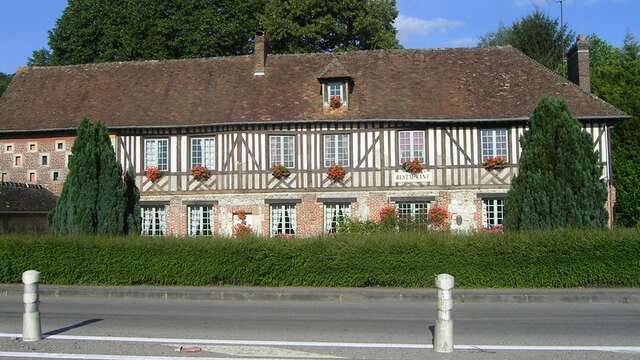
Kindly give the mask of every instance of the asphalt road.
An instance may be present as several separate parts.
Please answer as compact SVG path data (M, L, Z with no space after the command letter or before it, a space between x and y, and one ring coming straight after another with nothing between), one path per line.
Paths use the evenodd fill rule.
M14 352L48 353L43 358L65 358L65 354L91 354L204 357L215 358L276 358L291 359L335 357L367 359L537 359L544 358L581 359L640 359L640 305L608 304L456 304L453 311L456 344L495 346L488 350L463 350L447 355L434 354L431 350L423 348L411 349L401 344L431 345L436 306L432 303L388 302L272 302L70 298L42 298L41 306L43 332L56 335L39 343L27 343L0 337L0 357L18 358ZM0 297L0 333L21 333L21 297ZM639 352L551 351L534 351L520 348L523 346L636 346ZM78 338L74 336L128 337L165 339L143 343L134 339L115 341ZM184 343L179 339L244 340L240 343ZM176 352L180 345L200 347L203 351L196 353ZM344 343L379 344L379 348L368 346L348 346ZM509 345L517 347L509 350L494 349L496 345ZM265 345L258 341L277 341Z

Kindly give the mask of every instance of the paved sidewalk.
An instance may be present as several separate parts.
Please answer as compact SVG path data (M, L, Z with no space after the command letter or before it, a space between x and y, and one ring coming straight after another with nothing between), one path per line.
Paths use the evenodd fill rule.
M276 300L291 301L334 301L338 302L371 301L436 302L436 289L369 288L306 288L216 287L168 287L134 286L105 287L40 285L40 294L44 297L77 297L174 299L193 300L272 301ZM626 289L453 289L454 300L459 303L602 303L617 304L621 303L640 304L640 288L628 288ZM0 296L17 296L23 294L22 284L0 284Z

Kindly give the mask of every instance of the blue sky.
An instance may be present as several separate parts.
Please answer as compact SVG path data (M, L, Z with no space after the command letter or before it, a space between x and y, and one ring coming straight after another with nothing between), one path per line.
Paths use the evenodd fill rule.
M408 48L455 47L473 46L477 41L478 37L496 29L500 23L509 24L538 8L553 17L559 17L559 6L555 0L398 0L400 15L396 21L401 43ZM17 67L24 66L32 51L47 46L47 31L52 28L66 5L66 0L0 0L0 72L13 73ZM621 44L627 30L640 36L640 0L565 0L565 20L575 32L588 34L595 33L617 46Z

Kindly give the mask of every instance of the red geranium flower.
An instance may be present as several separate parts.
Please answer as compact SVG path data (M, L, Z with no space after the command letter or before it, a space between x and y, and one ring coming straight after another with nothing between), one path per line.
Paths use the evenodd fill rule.
M154 166L150 166L145 169L145 174L148 179L153 182L156 182L162 175L162 174L158 167Z
M333 165L327 169L327 177L333 181L338 182L343 180L346 174L346 171L342 165Z

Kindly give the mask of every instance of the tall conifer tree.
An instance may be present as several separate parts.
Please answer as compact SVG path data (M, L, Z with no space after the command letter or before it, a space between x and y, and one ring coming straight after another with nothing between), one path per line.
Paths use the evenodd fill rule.
M98 154L99 175L98 180L99 190L96 207L97 219L96 233L100 234L121 234L125 231L126 191L122 176L122 168L120 164L117 160L109 136L108 130L101 122L96 125L96 141L98 150Z
M570 116L568 107L563 100L544 97L539 103L530 120L529 129L522 140L522 153L519 174L514 180L506 200L505 227L512 230L530 230L565 227L604 227L607 223L608 215L604 207L607 197L606 185L601 179L602 167L599 161L599 154L593 150L593 140L583 129L579 122Z

